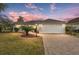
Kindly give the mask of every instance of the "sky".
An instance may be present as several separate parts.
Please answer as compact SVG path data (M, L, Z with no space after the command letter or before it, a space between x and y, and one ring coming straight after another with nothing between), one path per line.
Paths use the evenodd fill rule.
M16 22L20 15L21 16L22 16L24 20L24 21L39 20L44 20L50 18L50 19L54 19L63 21L67 21L73 18L79 17L79 3L8 3L7 5L7 9L6 7L5 11L4 11L0 14L5 14L6 15L12 20Z

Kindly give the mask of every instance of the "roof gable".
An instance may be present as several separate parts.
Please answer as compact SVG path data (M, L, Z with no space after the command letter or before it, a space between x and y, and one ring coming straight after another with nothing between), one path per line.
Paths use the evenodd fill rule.
M79 21L79 17L77 18L75 18L69 21L68 23L78 23Z
M43 20L31 21L25 23L27 24L57 24L66 23L63 21L56 20L50 19L45 19L47 20Z

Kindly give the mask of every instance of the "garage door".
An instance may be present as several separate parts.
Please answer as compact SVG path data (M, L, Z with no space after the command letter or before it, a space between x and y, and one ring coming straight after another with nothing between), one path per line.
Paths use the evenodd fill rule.
M43 25L39 31L41 33L65 33L65 27L62 26L62 24L57 24L59 25Z

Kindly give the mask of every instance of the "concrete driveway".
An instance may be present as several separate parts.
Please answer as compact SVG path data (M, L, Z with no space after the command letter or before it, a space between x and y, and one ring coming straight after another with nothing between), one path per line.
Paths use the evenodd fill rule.
M47 55L75 55L79 54L79 38L72 36L64 34L43 34L42 37L43 35L43 39L45 51L46 56Z

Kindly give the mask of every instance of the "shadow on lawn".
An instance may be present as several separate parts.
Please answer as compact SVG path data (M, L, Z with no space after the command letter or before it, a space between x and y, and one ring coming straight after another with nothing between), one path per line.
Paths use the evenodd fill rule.
M41 36L37 36L33 34L29 34L27 37L24 32L22 35L21 33L21 37L31 38L35 37L39 37Z

